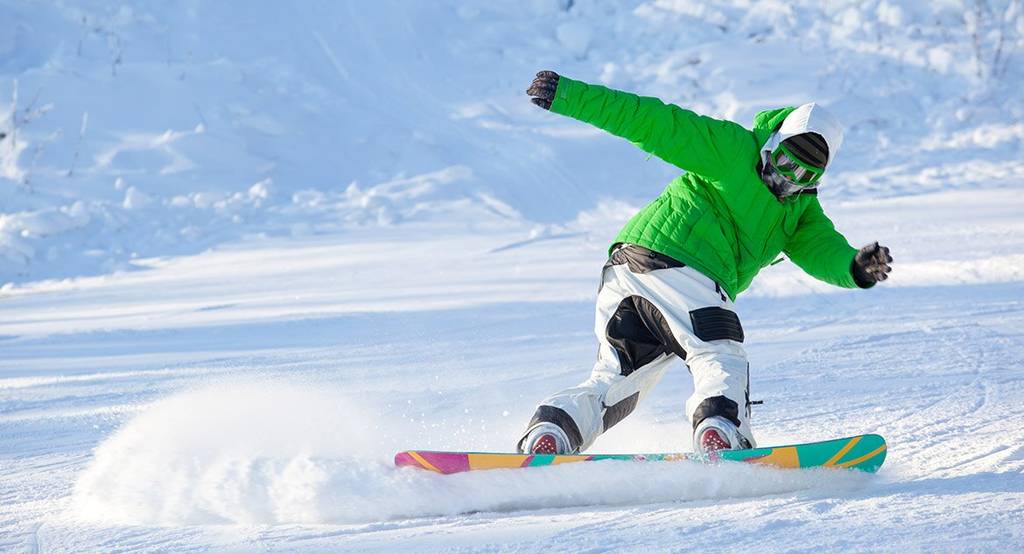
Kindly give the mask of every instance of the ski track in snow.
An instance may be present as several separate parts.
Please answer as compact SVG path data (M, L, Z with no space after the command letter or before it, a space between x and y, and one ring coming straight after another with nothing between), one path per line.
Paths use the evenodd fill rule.
M238 551L576 551L1024 551L1024 133L1021 95L1024 16L999 0L968 18L960 4L868 3L527 0L523 2L306 2L301 10L270 4L191 3L171 9L144 3L22 4L0 0L0 89L0 442L0 552ZM887 461L879 475L666 464L608 463L444 476L390 467L394 452L405 448L509 451L540 398L585 378L594 357L593 301L608 243L625 220L679 171L586 126L536 110L522 93L534 71L549 67L578 78L660 97L714 116L746 122L759 109L819 99L849 124L843 151L822 188L822 205L854 245L881 239L896 257L892 279L870 291L840 291L813 280L788 263L766 268L738 303L751 360L755 434L763 445L878 431L890 441ZM688 451L690 430L680 412L692 385L679 363L635 413L598 440L593 452Z

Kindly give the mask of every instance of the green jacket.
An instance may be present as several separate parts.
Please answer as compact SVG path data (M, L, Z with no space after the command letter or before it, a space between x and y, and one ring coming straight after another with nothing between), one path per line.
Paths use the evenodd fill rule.
M773 131L794 108L782 108L758 113L751 131L733 122L708 117L656 100L562 77L549 110L590 124L628 140L645 151L685 170L651 203L634 216L620 232L613 243L633 243L670 256L698 270L718 282L733 299L748 286L760 269L772 263L782 251L809 275L840 287L857 288L850 269L856 251L837 230L823 211L815 194L800 194L779 201L763 183L757 172L761 149Z

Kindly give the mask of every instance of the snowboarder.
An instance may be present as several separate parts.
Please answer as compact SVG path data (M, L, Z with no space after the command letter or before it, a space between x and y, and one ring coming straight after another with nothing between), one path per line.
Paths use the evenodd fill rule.
M694 428L693 447L700 453L757 446L750 428L749 365L742 344L745 336L732 302L750 283L760 269L772 263L781 252L811 276L842 288L868 288L887 278L892 260L888 249L876 243L854 249L824 213L817 198L817 185L842 144L843 128L829 112L814 103L759 112L750 131L734 122L707 117L658 100L566 78L552 71L540 71L527 91L533 103L544 109L588 123L632 142L644 150L686 171L627 223L612 243L597 299L595 328L600 354L587 381L543 399L517 445L519 452L569 454L584 451L601 434L630 414L677 356L685 361L694 380L694 392L684 406Z

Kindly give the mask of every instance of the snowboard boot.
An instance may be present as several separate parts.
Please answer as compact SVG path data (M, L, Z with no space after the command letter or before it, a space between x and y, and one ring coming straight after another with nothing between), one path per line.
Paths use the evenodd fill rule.
M520 443L519 447L520 453L533 454L569 454L569 443L568 438L563 430L555 424L549 423L539 423L529 430L524 440Z
M713 458L717 452L724 450L742 449L751 448L750 442L740 434L736 426L725 418L718 416L714 416L703 419L694 431L693 445L695 452L705 457Z

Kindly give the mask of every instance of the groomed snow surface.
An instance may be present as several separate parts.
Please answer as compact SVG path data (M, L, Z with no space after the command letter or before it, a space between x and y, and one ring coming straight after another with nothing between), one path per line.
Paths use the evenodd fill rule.
M211 3L0 2L0 462L0 552L271 551L1017 551L1024 547L1024 99L1024 15L1020 1L915 2L629 1ZM621 224L679 171L619 140L533 107L522 93L535 71L547 68L747 123L762 108L815 100L833 109L849 129L844 147L821 189L824 207L855 246L880 239L897 258L891 280L867 292L832 289L785 263L767 268L738 302L751 360L755 431L762 445L815 440L867 432L884 434L891 448L879 475L729 466L608 462L443 476L391 466L393 453L407 448L509 451L540 398L585 378L594 357L593 300L607 245ZM634 414L599 439L593 452L689 451L689 430L681 411L692 386L681 362Z

